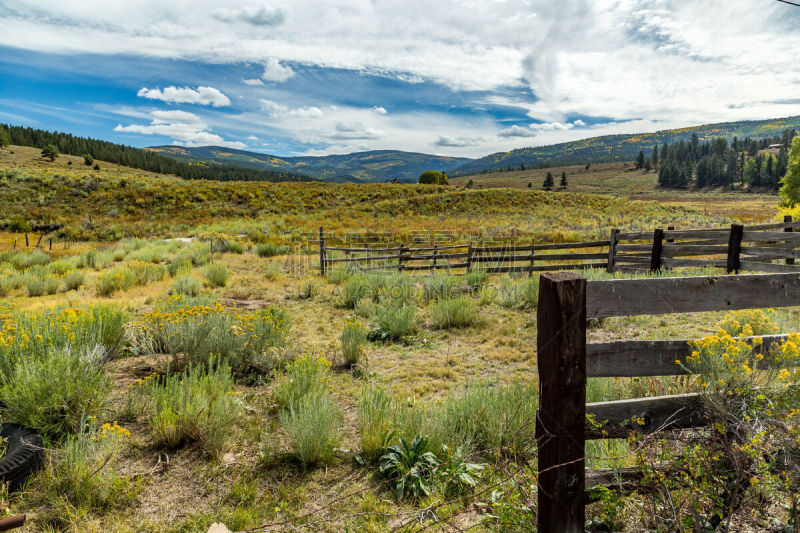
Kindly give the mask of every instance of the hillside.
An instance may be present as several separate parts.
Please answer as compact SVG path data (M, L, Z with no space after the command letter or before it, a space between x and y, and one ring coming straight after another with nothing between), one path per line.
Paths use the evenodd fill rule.
M429 170L448 171L471 161L467 158L450 157L391 150L360 152L342 155L291 157L282 157L255 152L212 146L190 148L178 146L156 146L145 149L180 160L192 163L211 162L260 170L270 170L291 173L297 173L332 182L384 182L396 179L401 182L414 182L422 171Z
M683 140L689 140L695 133L701 142L720 137L743 139L747 137L758 139L766 137L780 136L784 129L800 129L800 116L786 118L755 121L728 122L646 133L609 135L546 146L521 148L506 152L500 152L470 161L451 170L452 174L462 175L474 174L494 170L519 169L522 164L526 167L576 165L582 165L586 163L631 161L641 149L648 155L655 145L670 144Z

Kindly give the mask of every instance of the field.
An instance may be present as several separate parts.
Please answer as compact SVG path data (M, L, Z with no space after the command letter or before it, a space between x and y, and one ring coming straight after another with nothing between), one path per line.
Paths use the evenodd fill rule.
M568 166L569 191L539 191L543 171L475 176L470 190L460 177L452 186L236 183L190 182L103 164L95 172L73 157L45 163L21 147L0 157L0 225L0 397L3 419L35 427L46 438L46 468L22 491L5 497L8 512L29 514L28 531L206 532L214 521L235 531L417 531L439 527L446 531L529 531L535 529L536 451L532 423L536 406L537 277L487 276L479 270L467 276L372 274L336 269L320 278L315 234L320 227L339 241L395 242L408 239L563 242L607 237L609 229L698 228L776 219L777 198L736 192L684 193L655 191L654 178L604 164L589 172ZM718 472L697 472L693 489L671 489L672 511L645 493L624 498L608 494L587 509L595 531L643 531L661 519L674 530L698 530L724 506L717 500ZM590 324L589 341L717 337L735 321L763 333L795 331L800 312L792 309L743 314L707 313L607 319ZM794 486L761 471L732 519L740 532L792 525ZM678 378L591 379L587 401L596 401L702 390L701 381ZM646 443L616 439L587 446L589 467L623 467L654 459ZM51 252L31 249L40 234L53 243ZM666 443L662 456L681 456L681 443ZM26 250L25 232L37 236ZM708 464L698 454L691 468Z

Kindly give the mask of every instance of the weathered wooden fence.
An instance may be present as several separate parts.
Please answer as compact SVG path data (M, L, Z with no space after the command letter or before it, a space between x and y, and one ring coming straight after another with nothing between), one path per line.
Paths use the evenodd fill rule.
M586 471L585 466L585 440L590 439L625 438L633 431L648 433L708 425L697 393L585 404L587 377L622 377L676 375L690 373L677 363L691 353L690 340L624 341L586 345L586 321L591 318L800 306L800 273L756 274L733 276L633 279L590 281L575 273L559 272L541 276L537 319L538 339L539 406L536 423L538 450L538 532L578 532L584 529L587 477L590 485L606 484L619 473L608 471ZM766 336L759 349L767 356L770 347L788 336ZM595 422L587 424L587 414ZM777 241L781 234L768 237Z
M485 245L481 243L444 243L425 246L387 245L376 247L364 246L352 247L327 245L323 228L319 232L319 251L320 273L324 275L330 267L337 265L354 266L361 270L426 271L444 269L455 270L472 268L481 264L489 273L507 272L526 273L545 271L603 268L608 271L641 272L687 267L708 266L726 268L729 273L745 270L760 272L800 272L800 265L794 265L794 259L800 257L800 233L792 233L794 228L800 228L800 222L792 222L790 216L783 223L749 226L733 225L729 228L719 229L668 230L657 229L651 232L623 232L613 228L606 240L571 243L513 243ZM783 260L784 264L775 264L773 260Z

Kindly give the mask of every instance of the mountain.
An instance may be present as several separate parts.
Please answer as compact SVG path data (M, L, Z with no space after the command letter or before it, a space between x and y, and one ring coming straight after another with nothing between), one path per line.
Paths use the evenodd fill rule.
M384 182L396 179L401 182L415 182L421 172L428 170L448 171L471 161L467 158L450 157L390 150L360 152L342 155L289 157L284 157L214 146L198 147L191 148L171 145L150 147L145 149L166 156L193 164L204 162L211 162L260 170L267 170L306 175L315 178L333 182Z
M720 137L732 138L737 137L741 140L748 137L755 139L780 136L784 129L800 129L800 116L786 118L755 121L746 121L712 124L647 133L610 135L591 138L546 146L522 148L506 152L500 152L470 161L449 171L453 175L466 175L492 171L518 169L524 164L527 168L547 166L561 166L587 163L629 161L634 159L640 150L649 156L654 146L688 140L696 133L701 142L708 141Z

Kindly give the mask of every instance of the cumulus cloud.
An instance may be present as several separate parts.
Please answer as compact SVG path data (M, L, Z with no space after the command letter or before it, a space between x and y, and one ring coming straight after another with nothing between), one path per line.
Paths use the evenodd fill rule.
M279 60L275 58L269 58L266 63L264 69L261 79L268 82L277 83L285 82L295 74L292 68L281 64Z
M147 125L137 124L126 125L118 124L113 131L135 133L146 135L158 135L171 138L173 144L190 147L214 145L235 148L246 148L246 144L236 141L227 141L220 136L211 132L209 126L195 114L176 110L169 111L153 111L151 123Z
M220 21L230 23L241 22L257 26L274 26L283 23L286 17L285 11L265 5L263 6L247 6L237 9L222 8L212 12L211 16Z
M356 122L339 122L336 125L333 133L327 135L328 138L334 140L374 140L379 139L385 136L385 132Z
M209 105L213 107L221 107L228 106L232 103L229 98L216 88L203 86L199 86L195 89L188 87L182 87L170 86L163 89L156 88L150 89L143 87L137 92L137 96L149 99L158 100L170 103L187 103L203 105Z
M537 135L542 132L571 130L576 127L586 127L585 121L578 119L570 123L570 122L563 123L561 122L551 122L533 123L526 126L512 125L511 127L503 129L498 132L498 136L507 138L512 137L532 137Z
M389 113L388 112L384 107L380 106L375 106L370 109L373 111L381 115L386 115Z
M480 137L466 137L444 136L440 136L434 143L435 146L444 147L470 147L479 145L484 139Z
M263 86L264 84L262 80L257 78L253 78L251 79L245 79L244 78L243 83L250 86Z

